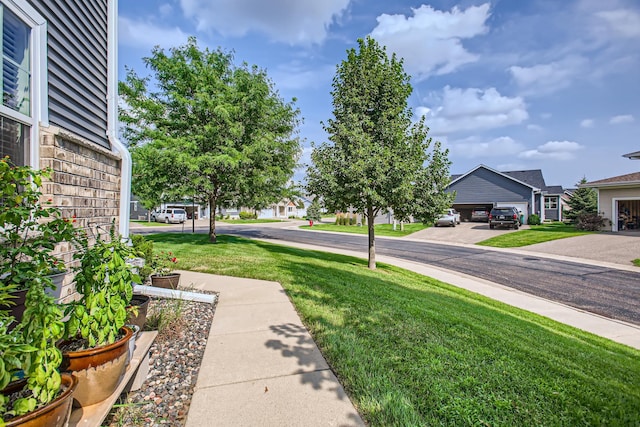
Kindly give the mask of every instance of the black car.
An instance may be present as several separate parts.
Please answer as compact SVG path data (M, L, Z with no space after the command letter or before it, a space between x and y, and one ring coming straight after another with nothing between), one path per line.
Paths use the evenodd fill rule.
M520 218L518 210L514 207L495 207L490 211L489 218L489 223L490 229L493 229L497 226L505 226L509 228L513 227L514 229L518 229L520 225Z

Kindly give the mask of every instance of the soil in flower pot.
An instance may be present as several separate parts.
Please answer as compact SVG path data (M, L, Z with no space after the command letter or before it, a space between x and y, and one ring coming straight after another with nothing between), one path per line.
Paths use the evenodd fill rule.
M60 369L74 374L78 379L78 386L74 394L74 399L82 407L89 406L104 400L114 392L122 378L126 369L129 347L129 341L134 333L129 327L123 327L123 336L114 343L94 348L77 350L71 350L78 345L77 341L68 341L61 343L59 347L63 353L63 359Z
M44 406L26 414L6 420L6 427L40 427L44 426L51 427L62 427L67 425L71 413L73 398L73 394L77 386L78 382L76 378L70 374L64 373L61 376L61 389L60 393L55 399ZM26 384L26 378L9 384L5 389L1 391L5 396L9 396L10 399L20 397L20 391L24 389Z
M177 289L179 284L180 276L179 272L174 274L159 276L161 275L151 275L151 282L152 286L163 288L172 289Z
M138 312L136 316L131 311L125 324L135 325L139 327L141 331L142 330L146 321L147 313L150 300L150 296L139 294L134 294L130 303L131 306L137 307Z

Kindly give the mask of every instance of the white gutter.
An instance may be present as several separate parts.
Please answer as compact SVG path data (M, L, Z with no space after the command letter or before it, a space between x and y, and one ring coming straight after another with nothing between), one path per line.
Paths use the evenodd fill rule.
M107 108L107 128L108 138L114 151L120 153L122 162L121 169L120 196L119 221L119 232L122 238L129 238L129 233L130 200L131 190L131 178L132 162L130 154L126 147L118 138L118 117L117 113L118 103L118 73L117 54L118 32L118 4L117 0L110 0L108 3L108 39L107 43L108 55Z

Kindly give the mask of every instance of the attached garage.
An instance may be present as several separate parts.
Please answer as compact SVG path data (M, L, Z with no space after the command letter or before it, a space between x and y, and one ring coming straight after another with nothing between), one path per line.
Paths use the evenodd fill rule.
M477 207L485 207L489 210L496 206L512 206L517 208L522 214L523 223L527 223L530 214L539 214L543 220L545 215L544 197L548 192L540 170L532 170L499 172L484 165L480 165L465 174L453 176L447 191L451 192L455 191L456 196L453 207L461 213L461 220L469 221L471 217L471 210Z
M623 175L591 182L581 185L584 187L594 188L598 193L598 210L611 223L610 227L611 231L640 231L640 172L636 172L629 174ZM607 229L609 225L607 221Z

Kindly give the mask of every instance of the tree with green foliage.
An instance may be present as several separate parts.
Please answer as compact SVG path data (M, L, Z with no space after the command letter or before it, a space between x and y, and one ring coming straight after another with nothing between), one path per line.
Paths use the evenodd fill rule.
M443 191L449 180L447 151L442 151L438 142L428 154L432 139L427 139L428 130L423 118L414 123L407 101L412 91L408 76L403 69L403 63L393 55L389 57L373 38L358 39L358 49L350 49L345 60L338 66L333 81L333 118L322 124L329 135L329 141L314 147L311 156L312 163L307 169L307 191L321 197L329 211L356 211L363 215L368 227L369 268L375 269L375 245L374 222L376 216L391 209L404 220L411 215L419 215L423 221L431 221L451 201L451 196Z
M571 209L564 212L562 217L573 221L577 221L581 215L597 215L597 193L593 188L581 187L581 185L587 183L586 177L584 177L576 184L578 188L574 191L567 203Z
M138 190L148 185L152 200L160 189L163 199L190 197L208 202L210 210L209 238L212 243L216 241L215 214L220 205L261 208L279 200L284 194L300 154L300 146L297 132L299 111L294 105L295 99L290 102L283 101L265 71L245 63L240 66L233 65L233 55L219 50L199 49L194 37L186 45L170 49L168 53L157 46L144 61L153 74L153 82L150 77L140 77L132 70L128 68L126 79L119 84L120 94L127 107L121 108L119 116L124 125L123 136L129 143L134 161L134 188ZM141 184L138 180L148 180L147 184Z
M307 219L313 221L320 221L321 219L321 207L319 202L317 198L315 198L311 203L307 209Z

